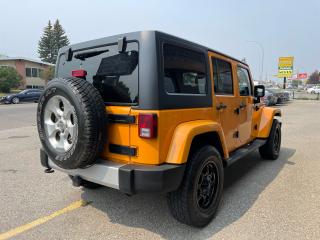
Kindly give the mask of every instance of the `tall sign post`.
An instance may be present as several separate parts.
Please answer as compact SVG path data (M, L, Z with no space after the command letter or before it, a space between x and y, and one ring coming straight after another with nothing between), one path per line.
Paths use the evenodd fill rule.
M281 57L279 58L278 67L278 73L277 77L279 78L283 78L283 89L287 88L286 87L286 82L287 78L291 78L293 73L293 65L294 57L292 56L288 57Z

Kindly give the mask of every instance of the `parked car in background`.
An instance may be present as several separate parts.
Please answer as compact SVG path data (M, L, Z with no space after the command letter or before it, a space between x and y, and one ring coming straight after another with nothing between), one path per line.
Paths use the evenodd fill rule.
M280 104L281 104L285 102L286 101L286 97L283 91L284 90L273 88L274 89L268 88L270 89L265 89L268 91L274 94L277 98L277 102L275 103Z
M285 101L289 101L290 99L291 92L289 91L283 91L284 99Z
M38 101L43 90L37 89L27 89L15 94L11 94L3 97L2 98L0 101L6 104L11 104L9 103L16 104L17 104L21 102L38 102Z
M265 90L265 96L261 99L262 103L263 103L267 106L271 106L276 105L278 98L271 92L267 90Z
M307 93L313 94L317 94L320 93L320 86L315 86L307 89Z

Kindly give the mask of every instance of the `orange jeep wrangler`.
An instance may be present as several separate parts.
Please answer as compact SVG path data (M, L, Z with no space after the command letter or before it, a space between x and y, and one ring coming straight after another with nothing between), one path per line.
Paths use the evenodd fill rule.
M224 168L258 148L262 158L276 160L279 155L281 140L280 110L263 106L259 99L264 96L264 86L254 86L248 65L241 61L203 46L157 31L142 31L103 38L73 45L60 49L56 66L55 78L49 82L39 101L37 112L37 125L42 147L40 153L42 165L46 168L45 172L62 171L70 176L75 186L93 188L101 185L117 189L128 195L145 192L162 192L167 193L168 204L173 216L178 220L186 224L202 228L211 221L216 213L221 199L224 180Z

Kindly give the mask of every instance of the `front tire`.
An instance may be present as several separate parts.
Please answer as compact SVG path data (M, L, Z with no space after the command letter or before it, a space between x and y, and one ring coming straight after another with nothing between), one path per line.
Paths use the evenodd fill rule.
M266 143L262 146L259 149L260 156L264 159L273 160L279 159L278 158L280 153L281 145L281 125L280 123L276 118L273 122L273 124L268 138Z
M181 185L176 191L168 193L167 198L169 208L174 218L183 223L196 227L204 227L214 218L221 200L224 180L224 173L223 166L220 154L214 147L208 145L201 148L192 154L190 159L188 161L183 181Z
M11 101L11 103L16 104L18 104L20 101L18 97L14 97Z

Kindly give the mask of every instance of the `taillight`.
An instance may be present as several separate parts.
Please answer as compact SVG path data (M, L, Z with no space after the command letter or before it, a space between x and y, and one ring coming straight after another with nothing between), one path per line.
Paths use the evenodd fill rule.
M87 71L83 70L73 70L72 72L72 76L78 78L83 78L84 79L86 77L87 73Z
M157 135L157 115L155 114L139 114L138 117L138 122L139 136L142 138L155 138Z

